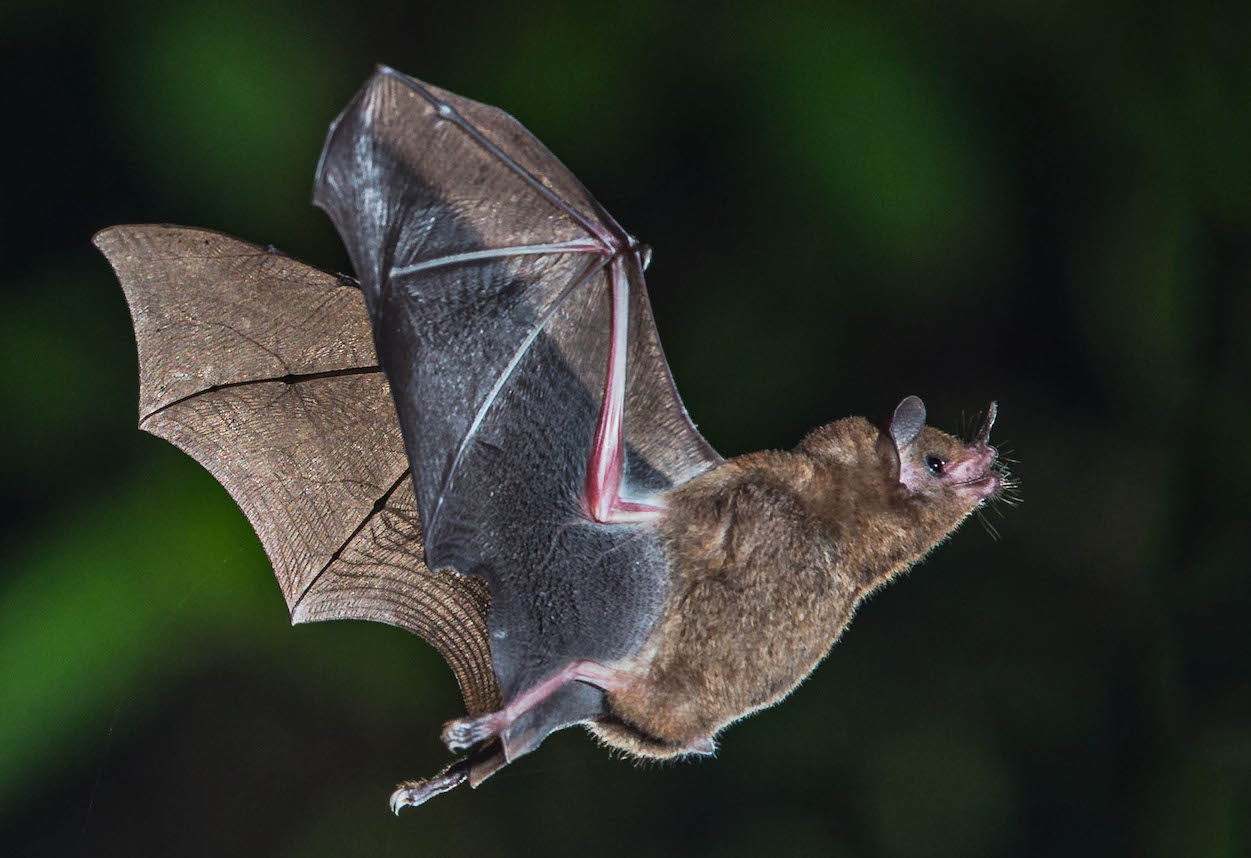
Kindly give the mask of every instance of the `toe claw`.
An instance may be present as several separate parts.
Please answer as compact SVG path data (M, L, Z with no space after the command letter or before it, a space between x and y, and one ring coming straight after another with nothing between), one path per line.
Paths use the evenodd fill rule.
M462 718L447 722L444 726L441 736L444 744L453 752L460 752L468 749L494 734L493 724L488 716L477 718Z
M438 774L428 779L404 782L398 785L395 791L390 795L389 804L392 812L398 815L402 808L421 805L431 798L452 789L467 780L469 771L469 763L466 758L456 761Z
M409 787L400 784L391 795L389 801L389 805L392 812L397 815L403 807L410 806L414 804L410 797L414 790Z

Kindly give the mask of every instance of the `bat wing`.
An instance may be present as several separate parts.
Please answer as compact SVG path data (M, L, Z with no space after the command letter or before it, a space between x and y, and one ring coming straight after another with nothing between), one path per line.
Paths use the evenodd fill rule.
M430 572L422 560L422 536L409 467L388 386L376 359L361 292L353 280L322 272L283 255L211 231L158 225L136 225L107 228L93 239L113 267L124 289L135 327L140 367L140 427L175 444L207 468L224 486L249 518L271 561L294 622L352 618L378 621L410 630L433 644L453 669L470 713L489 711L499 705L499 693L490 662L486 625L488 595L482 580Z
M428 566L482 577L490 586L489 625L493 663L505 702L575 658L607 662L635 653L658 615L666 589L666 571L657 538L647 527L598 523L586 514L588 461L609 382L607 373L614 344L625 337L623 497L652 498L721 461L688 419L663 357L642 278L644 250L610 217L562 164L511 116L381 67L333 124L316 175L314 201L330 215L347 246L364 293L381 362L391 385L413 474ZM520 753L556 726L593 716L602 701L598 691L577 682L504 742ZM629 312L614 314L614 289Z

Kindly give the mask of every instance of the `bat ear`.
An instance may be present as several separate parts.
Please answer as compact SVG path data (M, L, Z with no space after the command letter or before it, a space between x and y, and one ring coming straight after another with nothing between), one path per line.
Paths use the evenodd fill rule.
M915 440L925 422L926 412L924 404L920 398L914 395L904 398L894 411L889 430L897 451L901 454L904 449Z

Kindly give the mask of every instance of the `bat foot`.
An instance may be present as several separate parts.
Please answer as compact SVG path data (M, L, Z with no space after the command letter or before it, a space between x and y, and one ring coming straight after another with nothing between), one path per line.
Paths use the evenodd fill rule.
M398 815L402 808L421 805L433 797L453 789L468 779L470 768L468 759L463 759L457 761L433 777L421 780L402 782L391 795L389 802L392 812Z
M485 716L461 718L450 721L444 725L441 735L442 741L451 752L458 752L467 750L477 744L499 733L498 713L491 713Z
M571 661L559 671L520 694L503 709L474 717L459 718L445 723L441 734L442 742L453 752L464 751L488 739L506 732L516 720L550 697L551 694L573 681L583 682L607 691L616 691L627 685L631 678L626 672L586 660Z

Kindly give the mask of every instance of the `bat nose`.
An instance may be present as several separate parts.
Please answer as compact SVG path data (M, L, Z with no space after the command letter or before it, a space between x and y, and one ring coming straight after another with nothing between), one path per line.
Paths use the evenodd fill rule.
M973 462L978 469L988 469L994 466L998 457L998 449L979 439L966 446L968 461Z

